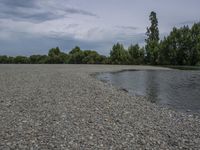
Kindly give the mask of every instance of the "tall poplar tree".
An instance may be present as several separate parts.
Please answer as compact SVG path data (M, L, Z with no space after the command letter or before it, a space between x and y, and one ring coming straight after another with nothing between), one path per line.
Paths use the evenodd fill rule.
M146 58L146 62L152 64L157 64L158 62L158 55L159 47L158 49L159 43L159 35L158 22L156 14L153 10L150 14L149 19L151 22L151 26L149 27L147 27L147 31L146 33L147 37L146 42L146 56L147 54Z

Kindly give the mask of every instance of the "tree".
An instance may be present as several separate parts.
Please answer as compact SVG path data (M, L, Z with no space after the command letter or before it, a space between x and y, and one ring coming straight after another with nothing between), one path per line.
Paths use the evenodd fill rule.
M191 38L193 46L191 50L190 57L190 65L196 65L200 60L200 23L196 23L192 26L191 31L191 35L192 33Z
M13 64L14 62L14 57L9 56L7 60L8 60L7 63L9 64Z
M77 45L76 47L72 49L69 53L69 63L72 64L82 64L83 63L84 53Z
M0 57L0 63L3 64L9 63L8 62L8 57L5 55L1 56Z
M60 52L60 51L59 47L55 47L57 48L53 48L49 50L48 55L50 57L59 56Z
M84 53L84 57L82 61L84 64L100 64L104 61L104 57L100 55L95 51L87 50L85 50Z
M28 58L24 56L16 56L13 61L14 61L15 64L26 64L30 63L29 58Z
M65 63L65 64L69 63L74 64L83 64L81 63L88 64L95 64L110 63L109 59L105 56L99 54L95 51L91 50L86 50L82 51L80 48L80 47L77 46L71 50L68 55L65 53L60 51L59 47L49 49L48 55L32 55L29 57L19 56L13 57L9 57L5 55L1 56L0 54L0 63L13 63L20 64L24 63L25 64L29 63L34 64L61 64Z
M151 22L151 26L148 28L147 29L146 36L147 34L146 45L146 56L147 54L146 58L146 62L152 64L157 64L158 62L158 56L159 46L158 48L159 44L159 36L158 21L156 15L157 14L153 11L152 11L149 17L149 19Z
M77 46L73 48L69 53L70 54L74 54L80 52L81 52L81 51L80 47Z
M49 59L50 58L46 55L31 55L29 58L31 64L44 64L48 63Z
M176 46L177 44L177 58L176 58L178 62L179 65L190 65L189 61L190 59L190 53L193 46L192 43L191 38L191 34L190 30L188 26L185 26L183 27L178 30L179 34L179 37L178 35Z
M172 32L170 32L169 36L165 37L160 43L159 59L159 63L165 65L197 65L200 59L200 46L199 48L200 40L200 24L194 24L191 29L187 26L182 27L178 29L177 28L173 28Z
M159 64L164 65L178 65L177 57L178 49L178 40L180 36L179 30L177 28L173 28L173 29L169 36L165 37L164 38L160 43L159 60Z
M60 51L59 47L55 47L57 48L53 48L49 50L47 62L51 64L61 64L69 62L68 61L68 55Z
M111 63L116 64L127 64L128 62L128 53L124 48L122 44L118 43L114 45L110 53L110 55Z
M129 63L132 64L139 65L137 64L142 64L144 59L144 49L140 49L139 45L137 43L136 45L132 45L128 48L129 58Z
M61 52L59 56L61 60L62 63L67 64L69 61L69 55L63 52Z

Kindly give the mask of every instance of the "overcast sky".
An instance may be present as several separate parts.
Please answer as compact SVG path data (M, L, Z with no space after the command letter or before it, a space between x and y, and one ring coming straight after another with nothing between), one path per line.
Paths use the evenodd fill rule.
M76 45L80 46L83 49L93 49L98 51L99 53L107 55L114 43L118 42L122 43L126 46L132 43L134 44L138 43L143 45L145 37L146 27L150 25L148 18L150 11L156 11L159 22L159 27L161 36L167 35L169 33L173 26L179 27L185 25L190 25L200 20L200 0L0 0L0 55L21 55L42 54L46 54L50 48L58 46L64 51L67 52Z

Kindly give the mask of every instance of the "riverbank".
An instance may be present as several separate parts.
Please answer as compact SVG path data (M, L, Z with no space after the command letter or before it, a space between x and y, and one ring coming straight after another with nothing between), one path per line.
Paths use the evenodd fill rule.
M145 97L148 101L155 103L162 107L167 107L179 111L193 114L200 115L200 103L199 99L200 95L199 91L200 91L200 70L184 70L174 69L172 70L128 70L116 72L112 72L100 73L96 75L96 78L104 82L107 82L113 85L126 91L131 95L136 96L141 96Z
M144 66L122 66L100 65L0 65L0 142L0 149L32 149L120 149L185 149L200 149L200 119L196 116L186 114L177 112L160 107L147 101L142 97L134 97L123 91L116 88L109 84L97 80L90 75L99 72L117 71L125 69L134 69L138 70L143 69L167 69L167 68Z

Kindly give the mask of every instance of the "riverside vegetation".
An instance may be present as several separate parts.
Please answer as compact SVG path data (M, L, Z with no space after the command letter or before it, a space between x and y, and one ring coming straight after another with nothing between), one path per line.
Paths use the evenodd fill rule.
M14 64L12 63L21 64L133 64L138 65L142 64L159 65L196 65L200 64L200 23L195 23L192 27L186 26L179 28L174 27L170 34L161 40L159 37L158 20L155 12L151 12L149 18L151 25L147 28L146 37L147 35L145 47L141 47L137 44L131 45L126 50L122 44L118 43L113 46L110 52L110 56L104 56L99 54L95 51L91 50L82 50L77 46L68 53L62 52L58 47L50 49L48 55L33 55L29 57L21 56L12 57L4 55L0 55L0 63L5 64L3 63Z

